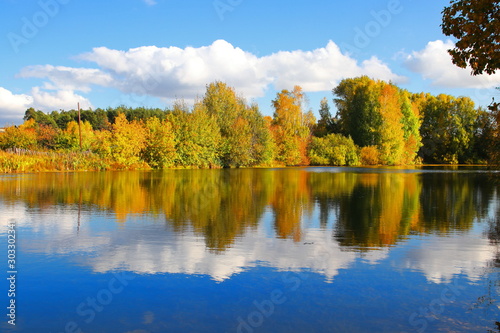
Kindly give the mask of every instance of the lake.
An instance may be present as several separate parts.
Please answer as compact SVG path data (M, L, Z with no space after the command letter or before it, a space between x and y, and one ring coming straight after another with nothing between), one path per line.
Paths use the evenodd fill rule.
M480 167L426 167L415 168L314 168L190 170L18 174L0 176L0 244L5 277L0 285L4 312L0 330L6 332L295 332L499 332L500 306L500 172Z

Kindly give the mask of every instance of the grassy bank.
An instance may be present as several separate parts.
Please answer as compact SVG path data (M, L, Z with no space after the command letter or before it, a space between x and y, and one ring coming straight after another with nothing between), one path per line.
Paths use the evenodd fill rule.
M96 154L90 154L51 152L42 152L34 154L22 154L0 151L0 173L32 172L55 171L95 171L112 169L114 166L110 161L104 160Z
M60 152L31 152L25 153L0 151L0 173L18 173L41 172L58 172L81 171L131 170L148 170L152 169L146 162L142 161L135 163L126 165L118 163L110 158L104 158L94 153ZM254 166L258 168L277 167L285 167L285 165L273 164L275 165L266 165ZM185 167L177 166L169 169L188 169L191 167ZM468 166L484 166L489 164L472 164ZM381 165L363 165L367 167L376 167ZM445 164L448 166L459 166L457 165ZM433 165L436 166L443 166L443 164ZM434 166L430 163L428 166Z

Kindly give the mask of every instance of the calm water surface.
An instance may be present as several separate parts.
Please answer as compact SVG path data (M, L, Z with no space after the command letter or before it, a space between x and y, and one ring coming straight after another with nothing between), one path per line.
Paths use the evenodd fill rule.
M489 169L428 167L415 169L381 168L321 168L210 170L174 170L153 172L53 173L0 176L0 244L4 275L9 278L7 265L8 225L16 224L16 326L7 323L9 281L4 278L0 284L3 313L0 329L4 332L300 332L499 332L500 310L500 173Z

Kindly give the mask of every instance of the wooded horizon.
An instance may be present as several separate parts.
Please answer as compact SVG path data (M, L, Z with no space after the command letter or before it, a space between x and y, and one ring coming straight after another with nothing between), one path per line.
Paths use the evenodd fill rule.
M311 110L305 110L306 97L300 86L278 92L272 103L274 110L273 117L261 115L258 104L250 104L231 87L219 81L208 84L205 95L191 107L178 100L171 109L121 107L81 111L80 122L78 110L54 111L48 114L31 108L26 111L23 125L6 127L0 134L0 149L5 150L15 148L52 153L48 155L30 156L1 152L0 171L5 172L36 170L80 170L250 167L325 165L410 165L426 163L464 164L477 163L497 163L499 158L499 112L476 107L470 98L409 92L390 83L362 76L343 80L332 91L337 113L332 115L327 97L322 100L317 121ZM82 156L73 154L82 151L88 152ZM37 158L45 161L29 161Z

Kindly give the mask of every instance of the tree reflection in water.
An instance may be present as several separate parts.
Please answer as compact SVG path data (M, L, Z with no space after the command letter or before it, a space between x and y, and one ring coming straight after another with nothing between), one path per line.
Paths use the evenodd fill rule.
M459 233L471 229L475 219L490 217L489 239L496 244L500 242L499 219L500 209L497 196L498 183L493 181L487 172L429 172L414 170L388 172L384 169L338 168L289 168L283 169L168 170L156 172L147 171L72 173L47 173L3 178L0 184L0 196L5 203L21 200L30 207L42 210L59 205L69 205L79 209L106 211L115 215L117 223L126 223L129 214L148 214L163 220L179 232L190 229L204 238L206 245L211 251L220 252L229 247L248 230L256 230L266 212L272 213L275 237L301 242L304 220L318 210L320 229L332 224L335 239L343 246L364 251L373 248L392 246L411 233ZM496 266L500 260L497 255Z

